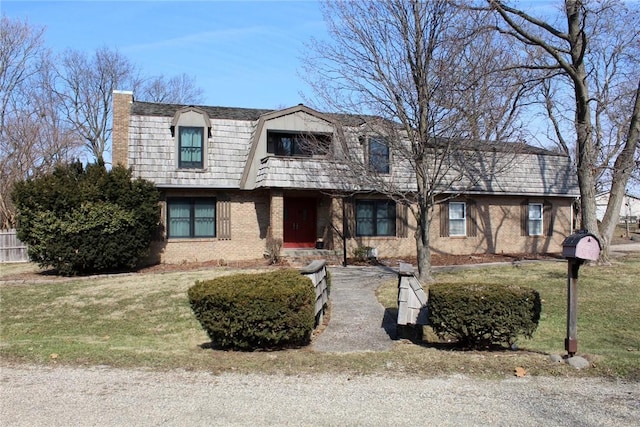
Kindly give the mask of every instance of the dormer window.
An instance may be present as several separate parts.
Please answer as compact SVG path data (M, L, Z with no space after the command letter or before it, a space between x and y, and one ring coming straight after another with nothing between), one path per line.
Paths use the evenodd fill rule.
M207 146L206 142L211 136L211 123L207 113L203 110L197 107L187 106L176 111L170 127L172 137L174 137L174 145L176 152L177 167L180 169L205 169L208 163L207 156Z
M329 150L331 142L331 135L325 134L297 133L274 131L267 131L267 152L279 156L299 156L308 157L315 154L320 155L326 155Z
M389 147L387 140L380 137L370 137L368 140L368 165L370 171L376 173L387 174L390 172Z
M179 168L203 168L204 128L200 127L184 126L179 126L179 133L178 137L179 141Z

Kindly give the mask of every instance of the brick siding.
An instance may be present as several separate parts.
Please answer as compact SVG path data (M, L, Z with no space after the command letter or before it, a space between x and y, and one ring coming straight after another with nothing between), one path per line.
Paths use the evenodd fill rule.
M126 167L128 166L129 127L130 114L130 110L133 100L133 96L132 92L118 91L114 91L113 96L113 118L112 141L112 163L114 166L119 164Z

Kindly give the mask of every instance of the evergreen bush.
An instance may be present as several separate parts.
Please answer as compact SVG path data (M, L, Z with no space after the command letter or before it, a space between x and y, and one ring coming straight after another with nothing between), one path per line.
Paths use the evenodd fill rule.
M87 165L86 170L80 162L59 166L49 175L16 183L12 196L16 207L18 224L17 228L18 238L27 244L30 259L43 267L52 267L64 275L71 275L130 270L140 265L148 254L151 241L159 227L159 195L153 184L142 179L132 180L130 171L118 165L108 172L103 165Z
M274 272L255 274L244 274L221 277L206 281L198 281L188 291L188 296L193 312L214 345L226 349L251 350L255 349L296 347L308 344L314 327L315 292L311 280L295 270L280 270Z
M492 345L512 345L518 336L531 337L539 322L541 311L541 301L539 293L532 289L506 285L494 284L438 283L430 286L428 299L429 321L435 333L441 337L454 338L463 346L471 348L486 348Z

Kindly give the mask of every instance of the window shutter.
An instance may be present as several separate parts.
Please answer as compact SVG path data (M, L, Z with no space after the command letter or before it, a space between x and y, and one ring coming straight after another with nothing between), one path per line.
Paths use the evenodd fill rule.
M405 204L397 203L396 206L396 233L397 237L404 238L408 237L408 233L407 214L408 208Z
M553 205L549 200L544 200L543 207L543 225L546 225L546 231L545 236L549 237L553 235L554 225L555 216L553 210Z
M231 240L231 204L230 200L221 199L219 198L216 205L217 232L217 236L219 240Z
M466 211L467 215L466 222L467 228L466 232L468 237L477 237L477 208L475 200L466 200Z
M347 239L355 237L355 227L356 227L355 223L354 202L353 198L349 197L343 199L344 207L344 214L347 220L342 222L346 225L346 229L344 230L345 238Z
M449 203L440 203L440 237L449 237Z
M528 199L526 199L520 204L521 210L521 236L527 236L529 235L528 224L528 207L529 203Z

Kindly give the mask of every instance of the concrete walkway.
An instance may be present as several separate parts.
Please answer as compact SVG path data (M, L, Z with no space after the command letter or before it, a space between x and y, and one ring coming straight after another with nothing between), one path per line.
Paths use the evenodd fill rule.
M640 252L640 242L636 242L638 243L629 243L613 245L610 246L610 253L621 253Z
M331 352L385 351L391 348L392 339L395 335L396 319L386 315L384 307L378 302L375 293L376 288L385 281L392 280L397 277L397 273L388 267L372 266L349 266L347 267L329 267L332 280L330 297L331 305L330 320L326 329L313 341L312 348L317 351Z
M383 266L337 266L329 268L332 279L330 300L331 304L330 320L327 327L312 343L312 348L316 351L337 353L371 351L384 351L390 349L396 336L396 318L385 311L384 307L378 302L375 291L383 282L397 278L397 269ZM611 245L611 253L623 255L630 252L640 252L640 243L630 243L621 245ZM510 263L493 263L491 264L476 264L465 266L452 266L434 267L434 270L446 271L454 269L471 268L480 268L492 265L506 265Z

